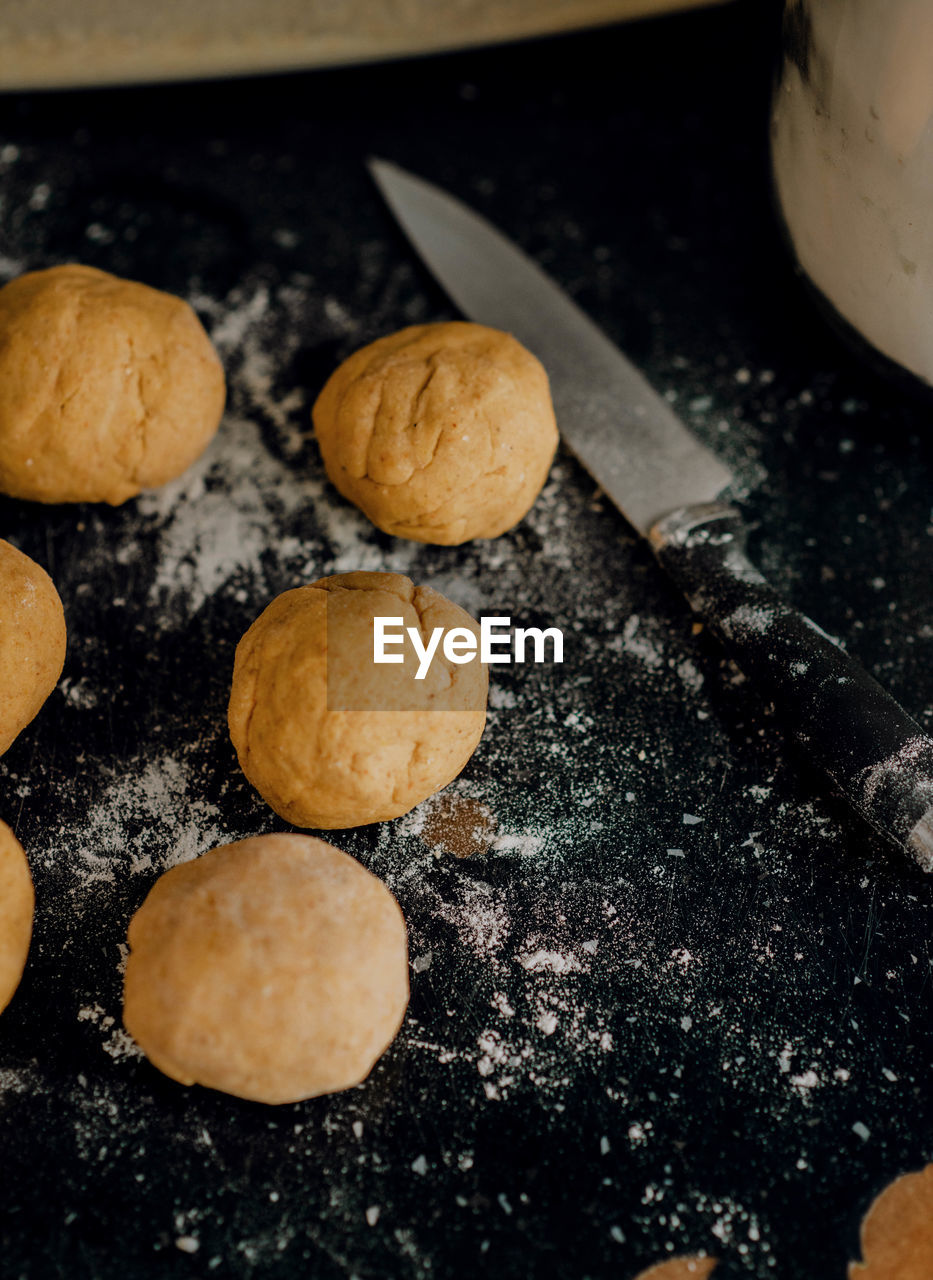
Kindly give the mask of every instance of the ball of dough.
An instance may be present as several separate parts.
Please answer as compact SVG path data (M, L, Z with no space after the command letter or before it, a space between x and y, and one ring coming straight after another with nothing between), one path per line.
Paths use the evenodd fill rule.
M228 714L231 737L246 777L278 814L297 826L325 829L349 827L396 818L448 783L464 768L484 730L488 689L488 669L477 660L457 666L437 652L423 681L415 678L419 664L409 643L396 652L405 658L399 665L378 665L373 661L374 617L394 617L428 637L435 628L463 627L478 636L478 626L468 614L431 588L418 587L401 575L363 572L333 576L279 595L256 620L238 644Z
M218 357L192 308L180 298L87 266L67 265L25 274L0 288L0 491L19 498L48 503L89 501L119 504L147 488L158 486L179 475L200 455L218 427L225 398L224 376Z
M924 1169L902 1175L884 1189L873 1202L861 1224L860 1235L863 1262L849 1264L847 1280L929 1280L933 1255L933 1164L928 1164Z
M31 936L34 910L34 893L28 864L23 849L8 826L0 820L0 1011L6 1007L18 986L26 961Z
M481 325L453 322L410 327L381 339L356 352L332 374L314 406L313 419L326 471L334 486L386 533L422 542L452 545L476 538L494 538L524 518L544 484L559 440L546 373L539 361L510 335Z
M62 604L52 581L41 567L6 541L0 540L0 756L6 751L20 732L36 715L56 685L62 670L66 651L66 630Z
M158 880L128 926L130 952L125 973L124 1020L128 1030L158 1069L184 1084L196 1083L259 1102L286 1103L349 1088L363 1080L399 1030L408 1002L407 934L402 912L386 886L351 857L313 837L278 834L252 838L218 848L196 860L173 867Z

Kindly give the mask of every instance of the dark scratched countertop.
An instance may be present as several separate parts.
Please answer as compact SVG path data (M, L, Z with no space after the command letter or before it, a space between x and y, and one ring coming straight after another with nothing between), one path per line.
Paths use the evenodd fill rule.
M5 274L76 258L190 297L213 335L229 373L229 412L209 453L176 483L120 508L44 508L0 499L0 532L48 567L64 600L71 645L61 687L0 763L0 809L30 853L38 892L34 944L21 989L0 1021L0 1273L4 1277L400 1277L628 1277L667 1254L706 1250L724 1260L717 1275L842 1280L866 1205L888 1180L932 1158L933 882L870 834L784 741L772 718L693 622L630 530L565 454L530 517L502 540L455 549L422 547L385 538L329 489L307 430L310 403L337 360L383 331L454 315L390 221L362 167L369 153L389 157L464 196L541 260L741 474L756 559L778 587L852 649L927 728L933 724L933 442L928 409L901 399L824 329L794 275L776 227L767 178L767 109L779 14L752 3L489 51L277 78L0 99L0 266ZM172 1083L139 1058L119 1025L126 923L163 867L230 839L283 827L240 777L223 721L235 643L274 593L316 576L356 568L398 569L466 606L566 630L565 665L497 670L486 737L450 793L396 822L331 837L390 883L411 925L412 1001L406 1027L365 1084L344 1094L272 1109ZM453 857L447 827L481 812L485 852Z

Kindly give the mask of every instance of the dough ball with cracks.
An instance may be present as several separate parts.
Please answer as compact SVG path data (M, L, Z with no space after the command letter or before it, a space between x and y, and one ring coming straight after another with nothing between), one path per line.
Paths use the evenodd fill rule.
M34 893L28 864L24 851L9 827L0 820L0 1011L6 1007L17 988L26 962L31 937L34 909Z
M417 541L447 545L500 535L524 518L544 484L559 441L547 376L540 362L509 334L473 323L451 322L410 327L376 341L353 354L331 376L314 405L313 420L327 474L334 486L384 532Z
M396 1035L408 1004L407 932L402 913L388 889L354 859L322 841L308 836L273 834L226 845L168 870L155 884L129 924L124 1003L124 1025L156 1067L182 1084L199 1084L254 1101L281 1104L349 1088L363 1080Z
M86 266L68 265L28 273L0 288L0 493L45 503L104 502L115 505L178 476L201 454L219 426L226 390L221 364L193 309L179 297Z
M62 670L66 651L66 627L61 601L52 580L41 567L6 541L0 540L0 756L6 751L18 735L35 717L56 685Z
M415 678L420 664L410 643L393 650L402 663L381 665L374 662L374 618L399 618L426 639L437 629L463 628L478 637L479 627L467 613L435 591L396 574L358 572L329 577L279 595L254 622L238 644L228 711L230 734L245 776L279 815L297 826L322 829L343 828L396 818L448 784L464 767L483 734L489 674L478 658L458 665L437 650L423 679Z

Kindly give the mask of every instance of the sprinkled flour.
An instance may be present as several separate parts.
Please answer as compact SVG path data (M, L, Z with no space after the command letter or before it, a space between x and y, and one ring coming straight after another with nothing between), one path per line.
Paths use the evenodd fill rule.
M74 646L56 702L62 733L50 779L37 777L24 750L0 761L0 779L19 800L40 892L42 946L68 956L68 1013L83 1065L67 1094L77 1148L91 1170L147 1131L152 1078L119 1020L127 921L159 873L220 843L283 826L246 785L226 736L225 709L235 643L276 592L325 574L363 568L401 572L431 584L474 613L500 613L565 630L565 664L493 670L487 733L468 768L449 788L396 822L331 836L386 880L409 920L413 999L408 1019L371 1087L401 1071L412 1089L476 1117L531 1106L545 1127L598 1104L600 1132L592 1151L613 1188L641 1187L637 1206L610 1228L614 1247L661 1226L670 1251L726 1249L757 1275L770 1274L776 1252L766 1211L673 1172L684 1134L697 1132L687 1081L703 1077L727 1106L754 1116L759 1143L773 1143L785 1166L808 1168L807 1126L844 1113L865 1081L857 1068L860 1032L807 1011L815 929L800 914L809 862L837 829L813 804L782 800L768 741L736 758L735 708L742 706L742 682L698 641L692 622L630 532L572 460L562 455L530 516L509 536L452 550L393 540L376 531L328 486L308 430L311 387L291 377L302 335L313 333L346 351L365 335L338 299L320 295L305 277L244 279L228 297L195 296L228 367L229 404L218 438L184 477L122 509L82 513L57 538L57 576L69 606ZM330 1215L349 1229L389 1230L413 1277L430 1277L431 1263L379 1174L365 1086L310 1110L362 1151L325 1157L297 1107L288 1156L331 1170ZM242 1236L241 1255L257 1268L293 1244L296 1233L283 1216L271 1230ZM173 1230L171 1246L223 1270L205 1239L205 1221L186 1208ZM178 1138L219 1163L199 1102L194 1093ZM0 1068L0 1102L47 1087L41 1071ZM466 1179L482 1168L483 1154L465 1143L430 1155ZM745 770L731 785L739 808L725 813L716 801L727 769ZM494 1202L505 1217L528 1212L518 1185ZM411 1177L425 1179L429 1156L411 1149ZM90 935L104 958L104 971L83 960ZM875 1088L895 1087L878 1071ZM681 750L698 752L685 770Z

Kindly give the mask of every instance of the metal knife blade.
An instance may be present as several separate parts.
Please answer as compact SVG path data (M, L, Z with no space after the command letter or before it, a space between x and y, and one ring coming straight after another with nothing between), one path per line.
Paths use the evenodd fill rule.
M439 189L387 162L374 159L369 168L396 218L436 278L470 319L511 332L540 358L550 377L558 424L565 441L631 523L647 536L660 563L808 752L875 829L907 850L924 871L933 872L933 740L863 668L816 625L776 594L746 556L740 512L716 500L732 478L727 468L699 444L628 359L539 267L476 213Z
M662 516L684 506L713 501L732 481L731 471L686 428L640 372L582 310L533 261L479 215L448 194L384 160L370 160L369 169L403 230L441 285L468 319L511 333L540 359L549 375L558 425L564 441L632 524L645 535Z

